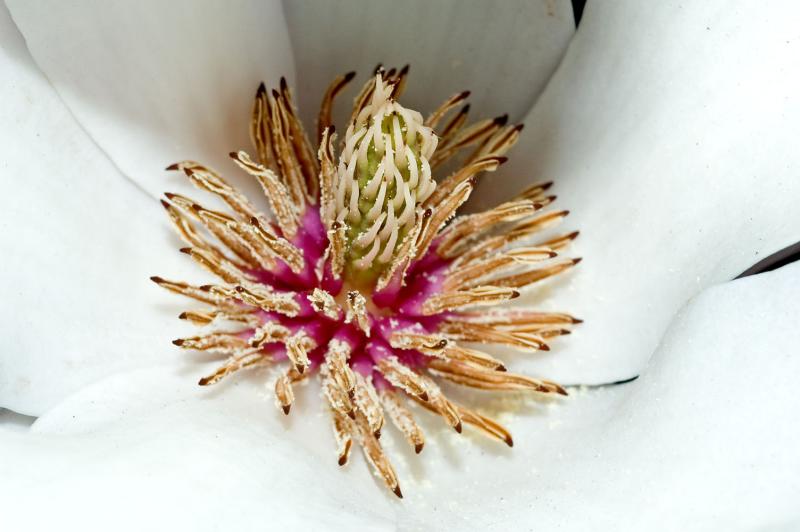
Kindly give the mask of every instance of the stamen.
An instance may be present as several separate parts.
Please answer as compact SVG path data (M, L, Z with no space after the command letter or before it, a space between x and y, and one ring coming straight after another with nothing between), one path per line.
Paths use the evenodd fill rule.
M422 309L423 315L431 315L440 313L446 311L468 306L483 305L495 305L506 300L513 299L519 296L519 292L509 288L490 286L482 286L467 290L444 293L435 295L427 299L423 305Z
M349 291L346 300L347 307L345 323L356 323L363 333L368 337L370 336L370 323L368 314L366 310L366 300L363 295L356 291Z
M355 380L355 391L353 399L357 408L364 416L370 431L376 438L380 438L381 432L384 422L384 416L377 393L372 383L371 377L365 377L358 372L353 373Z
M422 431L415 421L412 413L405 406L397 393L388 389L384 389L379 393L384 409L393 423L404 436L408 442L414 449L417 455L423 450L424 444L424 436Z
M202 386L217 384L222 378L242 369L251 368L263 364L272 362L270 358L259 352L248 352L238 357L232 357L226 364L222 366L210 375L199 380L198 384Z

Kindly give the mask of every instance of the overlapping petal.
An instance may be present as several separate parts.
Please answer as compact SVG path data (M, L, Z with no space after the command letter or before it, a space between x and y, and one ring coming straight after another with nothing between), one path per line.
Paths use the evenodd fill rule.
M167 188L177 192L192 188L181 179L164 173L163 167L181 159L201 159L225 172L234 168L225 154L249 145L246 121L256 86L264 79L274 85L282 75L294 84L294 70L287 30L280 3L243 0L220 2L211 0L162 2L155 0L64 3L56 1L7 3L37 62L91 138L107 153L122 173L134 180L155 197ZM242 179L240 184L255 195L260 189L252 180Z
M522 139L512 153L505 175L488 176L473 196L482 206L491 205L510 188L520 189L534 179L553 179L560 203L572 211L566 225L582 231L571 251L585 259L569 281L554 287L547 301L584 319L586 323L549 355L526 360L526 368L565 382L600 383L629 377L641 371L675 312L691 297L709 285L731 279L761 259L800 240L800 155L795 144L800 136L800 75L796 67L800 44L793 21L800 15L800 5L786 1L781 9L766 9L746 1L733 4L661 2L655 5L632 1L590 3L580 28L555 76L527 120ZM535 291L526 302L539 302Z
M391 0L330 2L305 0L283 2L295 57L299 94L303 116L308 120L314 120L324 87L337 75L353 70L366 77L378 63L393 67L411 66L411 81L403 100L408 107L424 111L431 110L451 95L463 90L471 90L472 111L479 117L509 113L513 121L519 119L529 110L559 62L575 30L571 1L565 0L531 2L520 0L453 0L397 2ZM339 123L346 119L344 105Z
M157 262L161 270L183 276L195 271L174 252L175 240L168 228L155 223L164 216L158 204L129 181L125 180L75 121L31 59L4 6L0 11L0 97L4 103L0 108L0 172L3 192L0 196L0 245L3 250L3 273L0 277L0 332L4 340L0 356L0 406L36 416L86 384L116 371L157 363L169 355L164 346L176 331L173 317L180 311L147 279Z

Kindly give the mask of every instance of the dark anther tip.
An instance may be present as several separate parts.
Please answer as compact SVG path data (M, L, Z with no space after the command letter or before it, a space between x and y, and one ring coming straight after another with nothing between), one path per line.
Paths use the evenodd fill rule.
M160 199L159 201L164 208L168 210L170 208L170 204L165 200L164 199Z
M151 275L150 280L156 283L160 283L164 281L160 276L152 276Z
M349 83L356 75L356 73L355 71L351 71L347 73L346 73L344 77L344 81L345 83Z
M457 421L459 422L454 426L455 431L460 434L461 434L463 429L463 425L461 421Z
M508 157L503 156L500 156L496 157L496 159L499 165L501 165L508 161Z
M420 454L422 451L424 447L424 443L417 443L414 449L416 454Z
M178 317L178 318L183 320L187 319L188 315L187 312L182 312Z
M184 247L179 249L180 252L183 253L187 254L191 254L192 250L192 248L190 247Z
M203 386L205 386L209 384L210 379L203 377L205 378L201 378L198 382L198 385Z
M344 466L347 462L347 456L345 455L343 455L339 457L338 461L338 465L340 466Z
M501 372L507 372L507 369L502 363L495 368L496 371Z
M571 211L569 210L564 210L562 213L562 215L566 217L567 216L569 215Z
M510 298L512 299L517 298L520 296L520 292L515 290L515 291L512 292Z
M201 290L206 292L210 291L213 287L213 285L202 285L198 288Z
M402 499L403 497L402 493L400 489L399 485L393 489L394 494L399 498Z
M467 90L465 90L460 93L458 98L462 100L467 98L471 95L471 91Z
M508 116L509 115L505 114L503 115L495 118L494 120L494 124L496 125L503 126L507 123L508 119Z
M381 429L377 429L373 434L376 439L380 439L381 435Z
M584 321L584 320L577 318L572 317L572 323L577 324L583 323Z
M275 98L276 100L280 98L280 94L277 90L273 89L271 92L274 99Z
M283 75L280 79L280 87L281 91L286 91L288 88L288 84L286 79Z
M545 344L541 344L541 345L539 348L539 350L544 351L550 351L550 349L549 345Z
M283 405L282 408L284 415L288 415L290 413L291 405Z
M184 344L184 340L182 339L175 339L177 340L173 340L172 343L177 346L181 346Z
M513 447L514 443L512 438L513 437L509 436L508 437L504 439L505 443L510 447Z
M471 108L471 104L468 103L461 109L460 114L465 114L469 112Z
M234 152L236 151L232 152L229 152L229 157L233 159L238 159L238 152Z
M257 96L259 96L265 93L266 91L266 87L264 81L260 82L258 87L257 90Z
M347 414L350 419L355 420L356 417L355 412L354 410L351 410L347 412Z
M576 265L582 262L583 258L579 257L572 260L573 265Z
M520 132L524 129L525 125L524 123L519 123L521 124L517 124L514 129L518 132Z
M175 171L179 169L179 163L173 163L165 168L166 171Z
M330 125L328 128L328 132L329 136L334 134L336 130L336 129L334 125Z
M194 171L192 169L188 168L183 168L184 174L190 177L194 174Z
M553 181L548 181L540 185L542 189L543 190L547 190L552 187L553 183Z
M408 73L410 69L410 64L405 64L401 69L399 73L399 75L404 75Z
M429 398L427 393L423 391L422 393L418 395L419 399L425 402L428 402Z

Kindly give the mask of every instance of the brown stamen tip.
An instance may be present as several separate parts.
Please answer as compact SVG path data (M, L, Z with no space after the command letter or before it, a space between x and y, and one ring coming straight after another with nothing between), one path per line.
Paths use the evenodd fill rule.
M305 365L301 364L296 364L295 367L296 371L300 374L304 374L306 368Z
M574 317L570 320L575 324L579 324L584 322L584 320L577 318Z
M192 248L190 247L183 247L185 248L181 248L178 250L182 253L189 254L191 254L192 250Z
M519 123L521 124L518 124L514 127L515 131L519 133L520 132L524 129L525 125L524 123Z
M557 385L557 389L556 392L561 395L563 396L567 396L569 395L567 391L567 390L562 387Z
M273 89L271 92L274 99L276 99L276 100L280 99L280 94L277 90Z
M209 384L210 382L210 378L206 377L203 378L202 378L198 381L198 385L203 386L205 386Z
M213 287L213 285L202 285L198 288L201 290L206 292L210 291Z
M424 445L423 443L417 443L414 448L416 454L420 454L422 452Z
M167 199L172 200L176 195L176 194L169 192L165 192L164 194Z
M509 298L510 299L514 299L519 297L520 296L520 292L515 290L515 291L512 292Z
M514 443L512 438L511 435L508 435L505 439L504 437L504 441L509 447L513 447Z
M160 199L160 202L163 207L169 211L170 205L166 200L162 199Z
M377 429L373 434L376 439L380 439L381 435L381 429Z
M571 239L574 239L578 237L580 233L580 231L575 231L571 233L567 236Z
M467 90L465 90L460 93L458 98L462 100L467 98L471 95L471 91Z
M175 163L171 164L164 169L167 171L175 171L179 169L180 167L180 163Z
M150 280L158 284L164 282L164 279L158 276L152 276L151 275Z
M470 110L471 108L471 104L466 104L461 110L459 113L461 115L467 114Z
M549 345L543 343L539 346L539 350L544 351L550 351L550 349Z
M551 250L548 254L550 259L551 258L556 257L558 254L556 252L552 251Z
M356 73L355 71L351 71L347 73L346 73L344 77L344 81L345 83L349 83L356 75Z
M229 152L229 154L228 154L230 158L238 160L239 156L237 152Z
M356 418L355 411L353 410L351 410L347 412L348 417L353 420L357 419Z
M335 126L334 125L330 125L328 128L329 136L334 134L336 130Z
M428 402L429 398L428 393L423 391L418 395L419 399L425 402Z
M184 339L176 339L172 341L173 344L177 346L181 346L185 343Z
M394 494L399 498L402 499L403 497L402 493L398 484L393 490Z
M348 458L346 455L343 455L338 458L338 464L339 466L343 466L347 464Z
M401 69L399 73L400 76L404 75L408 73L410 69L410 64L405 64Z
M493 120L495 121L493 121L495 125L503 126L507 123L508 119L508 115L504 113L504 115L498 117Z
M501 372L507 372L507 368L502 364L499 364L495 369L496 371Z
M283 405L282 408L282 410L285 415L289 415L291 407L291 405Z
M569 210L566 210L562 211L561 215L565 217L569 215L570 213L570 211Z
M191 177L194 173L194 171L192 169L188 168L183 168L184 173L188 176Z
M580 257L572 260L573 265L576 265L580 263L583 259Z
M497 160L497 164L500 165L505 164L503 163L507 162L508 158L504 156L499 156L495 158Z
M263 95L266 91L266 87L263 81L262 81L258 86L256 95L259 96Z
M285 77L282 76L280 79L280 86L281 92L284 92L288 90L288 84Z
M570 335L571 333L571 331L567 329L560 329L559 332L560 335Z
M453 427L458 434L462 433L463 427L463 425L461 421L457 421L459 422Z
M178 317L178 318L183 320L187 319L188 315L187 312L182 312Z
M546 197L546 200L551 203L555 201L557 199L557 195L551 195ZM567 213L569 212L567 211L566 211Z

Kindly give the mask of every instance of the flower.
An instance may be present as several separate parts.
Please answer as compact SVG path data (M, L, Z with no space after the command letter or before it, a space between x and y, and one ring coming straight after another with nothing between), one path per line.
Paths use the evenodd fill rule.
M564 388L552 382L509 373L499 360L462 342L506 345L530 351L550 350L544 339L565 335L578 320L568 315L516 308L480 313L466 309L498 305L520 295L519 290L564 272L579 260L546 262L577 236L577 232L552 237L531 245L519 245L567 215L566 211L539 213L556 198L544 194L552 183L530 186L513 199L484 212L454 218L457 209L467 200L479 173L496 170L518 138L522 126L506 126L507 116L466 125L467 105L443 121L470 93L455 93L426 119L398 102L407 82L408 68L377 71L357 95L338 157L330 114L335 97L356 73L337 77L326 91L318 121L319 147L313 148L296 114L292 94L284 78L270 99L262 82L256 94L250 129L258 163L242 150L229 155L241 168L259 181L272 208L274 223L216 172L190 160L174 164L168 170L182 170L196 186L221 198L229 207L229 213L212 210L183 195L168 193L162 202L179 235L190 247L181 249L224 283L200 287L152 276L156 284L211 307L181 313L180 317L213 330L172 342L179 347L228 355L225 363L198 383L205 387L237 371L288 361L288 366L274 381L276 404L287 416L294 401L294 386L317 371L337 443L339 466L347 464L354 439L359 443L369 464L397 496L402 498L399 479L379 440L387 415L418 455L424 447L424 435L406 404L407 397L440 416L460 434L464 422L513 447L512 435L499 423L448 398L436 383L437 378L472 388L568 395ZM468 149L472 152L438 185L432 172ZM229 250L223 251L196 230L196 221ZM225 322L237 324L233 331L218 328Z
M78 17L75 5L11 3L11 11L37 60L35 65L9 19L2 20L2 169L10 192L1 196L5 271L2 282L4 348L0 357L0 398L5 407L40 416L29 433L0 435L4 459L0 464L5 523L17 529L49 526L203 528L307 527L344 528L498 527L755 529L796 524L797 400L794 390L797 301L796 268L725 283L749 266L796 241L798 82L794 69L796 5L786 2L772 9L748 4L623 2L590 4L560 66L525 121L526 127L508 165L480 184L472 199L487 206L513 195L531 175L554 180L554 193L570 201L569 229L582 228L573 252L588 258L553 294L552 302L587 320L567 341L542 356L509 359L509 370L545 374L566 384L607 382L643 373L627 386L589 388L543 417L525 410L504 421L516 434L513 454L483 444L451 446L447 437L433 437L425 448L426 460L394 463L410 488L402 503L363 483L363 468L330 472L329 439L320 420L283 416L253 399L259 387L242 378L209 399L163 346L175 335L175 307L146 280L154 265L192 282L192 274L167 231L159 232L156 194L181 183L151 169L178 157L213 158L247 142L225 116L241 116L254 83L291 71L291 57L318 56L335 71L347 69L339 42L363 42L347 54L364 53L361 72L395 25L379 24L381 4L355 18L349 13L286 10L296 29L286 30L275 4L260 9L100 4ZM534 19L496 9L495 17L481 17L460 43L482 42L477 30L497 23L490 40L513 52L507 56L486 44L474 58L477 71L511 56L517 61L466 86L478 97L480 85L520 94L519 74L537 46L509 45L512 22ZM433 9L419 19L426 31L390 41L421 48L412 66L420 79L452 78L453 59L431 60L468 47L440 41L470 13ZM335 39L322 40L325 30L342 28ZM164 314L138 312L155 304ZM380 54L387 61L403 64L401 57ZM297 405L313 403L299 392Z

